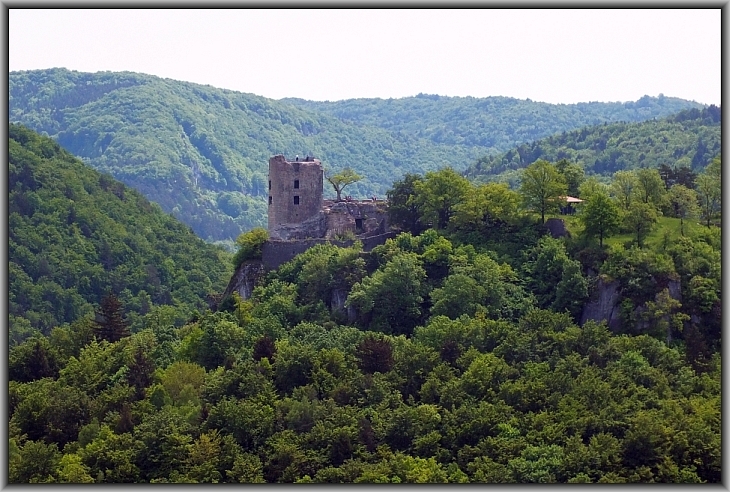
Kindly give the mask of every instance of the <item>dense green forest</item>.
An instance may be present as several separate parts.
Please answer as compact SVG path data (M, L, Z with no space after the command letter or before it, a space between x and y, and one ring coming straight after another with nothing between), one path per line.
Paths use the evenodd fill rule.
M572 234L557 240L549 235L541 214L553 217L567 188L572 167L539 161L529 167L518 191L496 183L474 185L452 168L403 176L388 191L391 220L403 232L365 254L358 243L348 248L319 244L263 277L247 301L235 295L221 301L219 312L203 311L178 328L172 321L175 310L146 313L132 330L123 322L124 303L109 307L107 320L81 319L25 341L9 352L9 482L112 483L311 482L330 483L620 483L624 482L719 483L721 479L721 284L719 214L720 160L684 184L665 182L657 170L624 171L613 176L610 186L579 178L587 202L575 217L564 217ZM580 319L603 283L616 286L620 309L618 327ZM255 262L261 235L255 230L240 237L246 262ZM59 153L46 138L36 140Z
M231 242L242 231L266 224L266 178L268 159L273 154L318 156L326 167L336 171L349 166L365 178L348 188L354 197L383 196L393 181L407 173L421 173L448 165L460 170L489 152L506 151L527 141L594 124L619 121L639 121L669 115L684 109L703 107L696 103L665 97L645 97L635 102L556 105L506 98L457 98L422 96L393 100L355 100L327 103L287 100L276 101L259 96L128 72L80 73L63 68L9 73L9 119L51 137L91 166L110 175L136 189L189 226L203 239Z
M343 121L353 123L363 127L378 127L393 132L406 132L439 144L463 146L487 150L488 155L503 152L522 144L574 129L615 122L638 122L673 114L685 109L702 107L702 105L676 98L645 96L634 102L594 102L571 104L554 104L504 97L475 98L471 97L448 97L436 95L420 94L416 96L397 99L354 99L330 102L321 102L290 98L282 100L308 110L334 116ZM463 163L453 162L454 168L460 168Z
M110 176L91 169L47 137L43 137L22 126L11 124L9 128L8 208L9 294L9 334L11 345L34 333L49 334L54 327L73 322L91 313L104 297L111 293L125 304L130 323L136 326L140 317L162 306L174 307L176 318L184 323L194 311L207 308L206 296L223 290L231 275L230 254L199 239L189 228L161 210L159 206Z
M562 133L523 144L500 154L483 156L468 168L465 175L478 182L497 180L518 184L520 170L539 159L555 162L564 159L579 164L586 174L609 177L616 171L640 168L658 168L663 165L672 168L688 168L696 172L702 170L721 151L721 109L713 105L702 109L692 108L664 118L641 122L603 124Z

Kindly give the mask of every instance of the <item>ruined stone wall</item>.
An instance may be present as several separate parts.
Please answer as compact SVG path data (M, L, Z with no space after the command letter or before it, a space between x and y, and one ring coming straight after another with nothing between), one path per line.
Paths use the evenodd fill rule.
M366 237L386 233L389 229L389 222L385 203L368 201L334 202L327 201L317 213L304 220L296 222L273 224L270 215L269 235L271 239L285 241L297 239L303 240L310 239L335 239L342 235L350 233L359 237Z
M296 255L304 252L315 245L329 243L342 247L350 247L356 240L337 241L329 240L322 238L312 239L285 241L270 240L265 243L262 248L262 263L266 269L276 269L282 264L293 259ZM356 239L362 242L364 251L370 251L376 246L384 244L387 239L395 237L396 232L385 232L387 233Z
M271 236L276 238L276 229L277 225L300 223L318 214L322 207L323 181L323 169L319 160L289 162L282 154L269 158L269 187L268 228Z
M345 233L350 232L356 235L375 235L384 233L389 229L387 212L383 204L370 201L360 201L356 202L335 202L329 205L325 204L326 222L326 238L333 238Z

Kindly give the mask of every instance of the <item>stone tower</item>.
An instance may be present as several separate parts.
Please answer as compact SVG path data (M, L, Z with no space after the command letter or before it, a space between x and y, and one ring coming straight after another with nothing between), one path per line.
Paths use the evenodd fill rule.
M318 214L322 207L323 185L323 169L321 163L318 159L310 158L306 161L297 159L293 162L287 161L283 155L277 155L270 158L269 165L268 227L270 234L280 225L300 223Z

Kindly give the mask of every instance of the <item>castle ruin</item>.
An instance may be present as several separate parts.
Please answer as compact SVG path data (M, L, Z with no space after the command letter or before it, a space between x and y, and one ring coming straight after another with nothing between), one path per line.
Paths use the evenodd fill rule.
M323 169L319 159L309 158L305 161L288 162L283 155L277 155L269 158L269 166L268 185L269 189L268 204L268 228L271 237L275 237L278 225L302 223L318 214L322 207L323 183Z
M255 287L264 277L265 272L276 268L317 244L330 243L343 247L352 246L355 241L359 241L365 253L397 234L389 228L386 202L382 200L347 200L337 201L323 199L323 170L320 160L310 157L288 161L282 154L269 158L268 232L270 238L262 245L262 260L244 262L235 272L221 298L225 299L235 291L244 299L249 299ZM339 301L332 303L341 306L347 293L337 292ZM211 309L217 309L217 304L211 304Z
M320 160L312 157L307 157L301 160L297 157L294 161L288 161L282 154L269 158L268 230L271 241L282 241L320 239L364 238L386 233L389 229L385 202L377 200L349 200L335 201L323 199L324 172Z

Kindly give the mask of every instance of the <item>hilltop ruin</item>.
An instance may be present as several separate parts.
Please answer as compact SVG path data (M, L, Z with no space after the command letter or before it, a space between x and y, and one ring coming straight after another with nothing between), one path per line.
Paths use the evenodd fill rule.
M313 157L297 158L293 161L287 160L284 155L276 155L269 159L268 231L270 240L263 247L263 262L265 267L274 268L318 243L331 242L345 246L351 245L356 240L360 240L366 252L393 235L389 226L386 201L374 199L358 200L347 199L339 201L323 199L324 174L321 161Z

